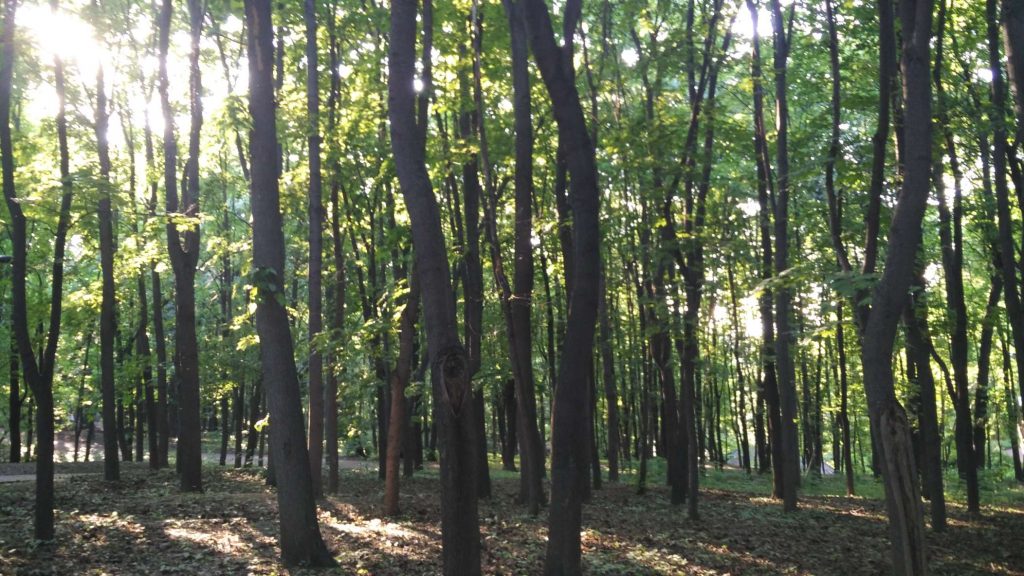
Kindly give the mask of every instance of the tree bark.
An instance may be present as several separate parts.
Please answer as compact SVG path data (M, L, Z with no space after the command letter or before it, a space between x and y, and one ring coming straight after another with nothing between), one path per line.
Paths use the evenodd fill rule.
M408 450L409 446L403 447L403 428L406 421L406 405L405 390L408 385L412 371L414 344L416 337L416 324L419 314L420 288L415 270L409 277L409 292L401 315L399 333L399 351L395 368L390 375L391 408L387 438L387 452L385 490L383 509L386 516L395 516L399 514L399 465L400 455L403 449Z
M903 0L900 7L903 41L902 62L906 141L916 142L904 160L905 174L889 232L889 243L883 273L873 291L870 314L865 328L862 350L865 386L873 432L876 438L883 474L890 527L890 540L894 574L914 575L927 573L926 548L918 485L906 414L895 395L892 356L898 318L907 301L906 294L913 278L914 263L921 240L921 224L930 187L931 161L931 100L929 76L929 46L932 18L932 0Z
M998 222L998 241L1002 267L1004 300L1016 355L1017 389L1024 400L1024 359L1021 354L1024 349L1024 311L1021 304L1016 265L1014 239L1007 178L1006 157L1008 147L1007 134L1004 118L1006 92L999 55L998 17L995 0L986 0L987 33L989 52L989 68L992 74L991 91L991 110L989 116L993 131L993 151L992 155Z
M319 530L303 422L298 377L294 359L294 350L283 293L285 250L276 167L277 141L272 73L273 35L270 0L245 0L249 70L249 108L253 120L251 139L252 174L250 199L253 215L253 265L258 294L256 321L273 431L270 438L272 458L277 471L277 493L282 561L289 566L331 566L335 563L323 541Z
M447 576L480 574L480 539L476 492L478 467L474 407L468 354L459 340L454 305L451 299L451 279L438 205L425 165L424 130L416 121L416 95L414 91L417 2L413 0L393 0L391 7L388 88L391 143L396 169L411 222L417 272L420 277L435 405L435 420L438 427L441 452L442 549L443 571Z
M587 429L587 420L590 416L587 399L589 366L592 355L599 294L600 262L599 195L594 147L589 135L575 80L572 59L572 38L581 7L579 0L571 0L566 4L562 47L557 46L547 4L542 0L523 0L524 15L531 48L550 97L570 176L569 187L573 216L573 267L567 327L553 408L552 455L552 491L545 571L549 574L579 574L581 569L580 558L581 497L588 482L589 459L588 440L578 432Z
M9 212L12 244L12 337L16 341L23 375L32 392L36 407L35 411L37 438L34 537L38 540L52 540L55 534L54 517L54 414L53 377L61 322L65 243L71 221L72 183L69 172L64 72L62 60L55 58L56 85L58 100L57 128L61 185L61 199L54 244L54 251L50 281L49 321L44 344L37 360L30 340L26 283L28 248L26 219L17 196L10 113L13 72L15 57L16 0L7 0L4 5L4 26L1 36L3 49L0 55L0 169L2 173L2 189ZM56 4L51 2L51 8L56 11ZM30 421L33 407L29 405ZM116 466L116 447L114 457Z
M791 289L784 280L775 288L775 307L777 333L775 347L781 414L782 461L775 464L782 468L783 482L783 503L785 511L794 511L797 507L797 489L800 479L799 447L797 429L797 401L794 364L790 347L795 338L795 333L791 327L791 316L793 312ZM790 42L779 0L772 0L771 5L773 28L776 116L776 192L774 216L775 247L774 256L774 269L776 278L781 278L789 269L789 180L787 79L786 73Z
M199 379L199 361L195 311L195 277L200 247L198 222L183 224L177 219L199 217L199 139L202 122L201 80L199 63L200 39L205 10L200 0L188 0L191 47L190 55L189 94L191 121L188 158L186 162L184 184L179 198L176 176L178 150L174 132L173 111L169 96L169 83L167 67L170 27L173 10L172 0L163 0L158 17L159 73L158 89L165 121L163 138L164 160L165 206L168 219L166 227L169 253L175 280L175 352L177 359L177 406L179 418L177 452L181 488L186 491L202 491L202 475Z
M308 289L309 341L309 376L308 445L314 496L323 495L322 476L324 421L324 400L323 361L317 337L322 330L322 230L324 218L319 127L319 71L318 66L316 1L304 0L304 13L306 41L307 138L309 157L308 213L309 273Z

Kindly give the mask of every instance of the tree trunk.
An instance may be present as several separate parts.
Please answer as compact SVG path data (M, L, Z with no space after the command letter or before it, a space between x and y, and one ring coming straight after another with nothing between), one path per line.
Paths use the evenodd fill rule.
M1005 101L1005 86L1003 80L999 55L998 21L995 0L986 0L986 8L989 55L989 67L992 73L990 120L994 131L992 158L995 178L996 202L998 221L998 238L1003 278L1003 293L1014 346L1016 351L1017 389L1024 400L1024 331L1024 312L1021 305L1017 272L1013 234L1006 169L1007 135L1004 119Z
M9 369L9 433L11 445L10 449L9 462L16 463L21 462L21 408L24 398L20 396L20 390L17 341L12 338L10 342ZM13 334L13 320L10 327Z
M177 360L177 385L176 404L179 416L177 452L181 488L186 491L202 491L202 476L199 380L199 361L195 312L195 276L199 253L199 222L184 227L169 217L166 227L169 253L175 279L175 352ZM165 208L168 215L175 214L185 217L196 217L199 213L199 139L202 121L201 80L199 63L200 37L205 10L199 0L188 0L191 46L189 84L191 123L189 142L189 157L185 166L185 180L179 199L176 175L178 150L174 132L173 111L170 100L167 66L170 26L173 11L172 0L163 0L158 17L159 37L159 93L165 122L163 138L164 162Z
M783 283L776 287L775 297L777 336L775 345L782 428L779 438L782 444L782 461L775 464L782 468L783 484L783 502L785 511L794 511L797 506L797 489L800 479L799 452L797 429L797 401L794 364L790 347L795 337L791 328L792 298L789 287ZM779 0L771 0L773 31L776 110L776 192L774 218L775 244L774 270L777 278L787 271L789 266L789 180L787 83L786 72L789 53L789 39Z
M552 452L552 494L545 571L550 574L579 574L581 569L580 558L581 497L586 486L589 460L587 439L578 432L587 429L588 408L586 375L592 354L599 295L600 262L599 239L599 196L594 146L591 142L575 82L572 60L572 38L580 7L578 0L568 1L563 29L564 48L557 47L547 3L542 0L523 0L524 15L532 51L550 97L570 176L569 188L573 213L573 251L572 288L558 385L555 391Z
M993 275L989 294L982 323L982 330L978 352L977 385L975 394L976 418L974 425L972 440L976 454L983 454L987 436L986 425L988 421L988 395L991 367L991 354L993 346L995 322L998 312L998 304L1002 290L1002 280L998 273ZM981 458L977 458L975 464L979 469L982 465Z
M607 412L607 447L606 454L608 465L608 482L618 482L619 472L619 465L618 461L620 432L618 404L618 387L615 374L610 317L608 306L608 291L606 270L602 268L599 289L600 293L599 308L600 343L601 358L603 371L602 376Z
M751 76L754 83L753 103L754 129L754 148L758 179L759 224L761 252L760 273L763 282L772 278L773 255L771 237L771 173L764 116L764 100L763 77L761 65L760 40L757 30L758 22L758 9L752 0L747 0L747 7L752 19L754 34L752 41ZM766 470L770 461L773 474L773 496L781 499L785 482L782 463L782 426L775 358L775 317L772 305L772 290L766 288L759 299L762 325L762 345L761 350L762 376L759 383L764 402L768 410L766 443L770 450L762 455L760 470Z
M414 270L409 281L409 292L401 315L399 333L399 352L395 368L390 374L391 408L387 437L387 454L384 505L384 516L395 516L399 514L399 461L402 450L408 450L409 446L402 447L403 430L406 420L406 407L405 390L409 383L412 370L413 355L416 336L416 324L419 314L420 289L417 275Z
M908 360L908 369L912 364L915 369L918 399L920 403L918 410L918 417L922 458L921 457L923 487L931 503L931 518L933 531L943 531L946 526L946 511L943 484L941 455L940 451L942 439L939 433L938 417L936 411L936 396L935 385L929 360L931 344L927 320L927 304L925 298L925 281L919 270L914 282L917 289L903 313L904 324L907 328Z
M276 468L278 510L280 518L280 543L283 562L289 566L332 566L335 562L320 536L303 423L300 392L288 316L283 304L285 245L279 206L278 175L276 169L277 140L271 63L273 50L270 0L245 0L249 70L250 112L253 120L251 139L252 176L250 200L253 214L253 273L257 288L256 325L260 340L261 364L267 385L267 395L273 429L270 441L273 461Z
M1000 0L1004 47L1006 55L1006 65L1017 121L1016 141L1020 142L1024 133L1024 0Z
M475 134L480 145L480 153L471 153L462 165L463 199L465 240L463 273L464 301L463 315L464 323L464 340L469 363L468 378L472 381L481 366L481 358L483 306L483 275L480 251L480 206L482 191L480 180L481 156L483 156L484 184L489 189L492 184L488 178L487 144L483 124L482 99L474 98L475 106L462 111L459 120L460 136L470 142ZM483 388L478 391L473 390L474 416L477 442L477 495L481 498L490 498L491 489L486 442ZM473 33L473 50L474 92L478 96L480 91L475 80L482 43L482 31L474 3L474 10L470 17ZM424 41L425 59L429 59L428 55L431 47L432 24L425 19L423 35ZM427 11L429 3L424 5L424 15ZM424 101L421 92L420 101L422 107Z
M889 514L891 551L894 573L904 575L926 574L927 570L926 551L919 493L906 413L896 398L892 365L892 353L898 319L907 302L906 293L913 279L914 263L921 240L921 224L930 187L931 161L931 101L929 75L929 44L932 16L932 0L902 0L900 8L903 42L902 61L904 100L906 104L905 139L916 144L904 160L905 175L889 233L889 243L883 273L872 293L871 310L865 329L862 350L865 386L873 432L877 440Z
M973 421L971 414L968 375L969 348L968 343L968 319L964 291L963 266L964 261L963 246L962 203L961 172L951 129L942 79L943 61L943 43L946 24L946 1L940 2L936 40L935 62L933 75L941 136L945 141L954 183L952 215L947 204L941 155L935 163L933 179L935 183L940 223L939 230L947 305L947 318L950 328L950 360L952 367L954 386L955 432L958 468L967 485L968 512L977 515L980 511L977 469L972 433Z
M443 572L447 575L472 575L480 573L480 541L476 494L478 458L474 408L468 355L458 338L455 309L451 297L450 273L438 206L425 165L425 126L417 125L414 88L417 0L392 0L388 84L391 143L397 172L411 222L417 272L420 277L435 404L435 418L441 442L441 511ZM432 25L429 19L424 18L425 25Z
M322 476L324 422L324 402L323 361L317 338L322 329L322 227L324 219L319 126L319 75L317 45L317 25L316 4L315 0L304 0L304 14L306 41L307 136L309 160L308 211L309 228L308 232L309 252L308 310L309 320L309 376L308 445L314 496L323 495Z
M51 277L49 322L44 345L37 361L30 341L26 282L28 249L26 222L15 188L15 171L10 117L13 68L15 61L15 20L17 1L9 0L4 3L4 22L0 60L0 169L2 173L2 187L9 214L12 245L12 338L16 341L24 377L32 391L36 407L36 421L37 439L34 536L37 540L52 540L54 536L54 413L53 376L61 321L65 242L71 219L72 181L70 176L65 109L65 88L63 62L55 57L55 70L58 105L57 124L62 194L55 236ZM17 371L12 362L12 375Z

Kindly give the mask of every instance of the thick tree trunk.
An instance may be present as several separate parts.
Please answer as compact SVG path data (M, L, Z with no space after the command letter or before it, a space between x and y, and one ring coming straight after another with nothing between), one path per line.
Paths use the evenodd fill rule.
M580 558L581 497L588 483L587 474L590 458L587 439L578 432L588 429L587 375L591 361L599 296L600 262L599 239L599 196L594 146L590 139L575 80L572 62L572 38L580 8L578 0L568 1L563 26L563 47L557 46L547 4L542 0L523 0L524 15L531 48L550 97L570 176L569 188L573 213L573 256L572 283L566 333L555 397L552 439L552 495L545 571L550 574L579 574L581 569Z
M260 340L261 364L267 385L267 401L271 414L271 453L277 472L277 493L282 561L289 566L329 566L335 563L323 541L319 530L303 422L299 385L287 312L282 304L285 256L276 167L277 142L272 74L273 36L270 0L245 0L249 63L250 112L253 119L251 141L252 175L250 200L253 214L253 263L257 292L256 325Z
M904 575L926 574L927 570L926 551L919 490L906 415L895 394L892 354L899 316L907 302L906 293L913 279L914 262L921 242L921 224L930 187L931 161L931 101L929 75L929 45L932 17L932 0L903 0L900 7L903 41L902 61L906 140L917 143L904 160L905 173L901 191L890 228L888 249L883 274L873 290L870 313L865 329L862 349L865 389L882 469L889 515L893 573Z
M417 2L413 0L392 0L388 84L391 143L396 169L411 222L417 272L420 277L435 405L435 418L441 442L441 514L443 570L447 576L480 574L480 541L476 494L478 458L474 408L468 354L459 340L454 305L451 299L450 273L438 206L425 165L424 130L416 121L414 85Z

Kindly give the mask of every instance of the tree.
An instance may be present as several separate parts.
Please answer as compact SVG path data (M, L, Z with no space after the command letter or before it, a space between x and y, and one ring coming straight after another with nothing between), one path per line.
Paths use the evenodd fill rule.
M578 432L587 429L589 385L586 375L590 373L589 360L592 355L599 295L600 263L599 238L599 197L594 147L590 138L575 81L572 59L574 35L581 8L580 0L566 2L561 48L556 44L550 14L544 0L523 0L523 12L532 51L549 95L569 175L569 187L573 216L573 233L572 284L566 332L553 407L551 491L548 544L544 570L550 574L580 574L580 537L582 496L588 483L589 453L588 439Z
M529 71L529 51L522 2L508 0L503 3L509 21L515 139L515 162L514 185L515 209L514 264L512 289L502 293L507 311L508 340L515 384L516 422L508 425L516 427L520 448L521 498L532 516L536 515L545 498L542 481L545 457L537 422L536 387L533 370L531 307L534 279L533 238L533 173L534 137L532 121L531 82ZM497 248L496 229L491 232L493 245Z
M420 276L433 393L441 456L442 541L444 573L450 575L471 575L480 573L479 524L476 499L477 471L476 432L469 359L458 337L454 306L451 297L450 274L438 206L426 168L424 154L426 117L421 115L418 124L415 109L414 74L417 2L413 0L393 0L391 11L388 92L391 143L396 170L411 223L416 271Z
M30 339L26 282L28 251L26 216L19 201L15 184L15 170L10 118L12 78L16 52L15 43L17 0L5 1L0 66L0 166L2 170L2 188L11 219L12 259L12 326L24 376L35 398L37 442L34 535L37 540L50 540L54 538L54 401L53 386L57 347L60 334L63 290L65 242L70 225L73 191L69 171L64 67L60 57L55 57L54 66L58 103L57 128L61 183L61 199L55 237L50 290L49 319L44 348L38 359ZM51 2L51 9L56 11L56 2ZM113 462L116 467L116 449Z
M290 566L332 566L334 561L320 534L304 431L298 380L288 316L284 303L284 278L285 246L279 202L278 177L275 159L278 149L272 77L272 40L271 5L269 0L246 0L245 9L249 63L249 109L252 119L250 151L252 161L250 199L253 216L253 280L256 290L256 325L260 341L261 365L265 381L272 432L270 436L271 456L275 464L282 561Z
M316 338L322 329L322 227L324 219L319 127L319 75L317 49L317 26L316 5L314 0L304 0L304 16L306 31L307 93L308 125L309 179L308 193L309 201L309 282L308 286L310 355L309 362L309 451L314 495L322 495L322 464L323 458L324 412L323 361Z
M202 491L199 360L195 310L195 278L200 249L199 206L199 169L200 135L203 119L201 92L200 47L201 32L205 11L200 0L188 0L191 47L189 62L189 97L191 124L184 182L179 198L176 173L178 149L174 131L173 110L170 99L167 63L173 0L163 0L158 17L158 35L159 71L158 88L164 119L163 148L167 245L175 279L175 353L177 373L177 401L180 421L178 429L177 456L182 490Z
M923 574L927 572L926 549L920 503L920 496L906 413L895 395L892 354L899 316L907 301L906 294L913 278L914 263L921 241L921 224L930 187L931 161L931 94L929 78L932 5L931 0L903 0L899 14L903 39L901 65L905 109L904 126L906 140L915 143L904 160L904 178L890 227L888 249L882 274L872 293L871 309L864 332L862 355L865 388L872 428L880 454L890 526L890 537L893 569L896 574Z

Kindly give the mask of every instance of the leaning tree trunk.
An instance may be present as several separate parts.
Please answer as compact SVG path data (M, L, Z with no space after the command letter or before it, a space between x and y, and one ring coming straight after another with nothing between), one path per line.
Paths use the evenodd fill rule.
M469 358L459 338L454 303L451 298L451 278L438 204L425 165L425 114L416 122L416 94L414 90L417 0L392 0L388 84L391 144L397 172L411 223L417 273L420 277L436 414L441 452L441 514L443 571L447 576L480 574L480 541L476 494L477 470L476 435Z
M261 364L265 380L272 427L271 454L276 470L277 497L280 520L280 540L282 559L286 565L330 566L335 563L323 541L319 530L303 422L300 391L288 316L284 304L285 245L279 203L275 109L271 66L273 50L270 0L245 0L249 69L250 112L253 120L250 146L252 159L250 200L253 214L253 272L257 290L256 326L260 340Z
M898 320L907 300L907 291L913 278L914 263L922 236L921 225L930 188L931 160L931 100L929 74L929 45L932 17L932 0L902 0L900 7L903 42L902 61L906 140L915 143L904 160L905 175L889 232L889 243L883 272L873 291L870 312L865 328L862 350L865 386L870 416L882 467L889 518L893 572L903 575L914 575L927 573L926 548L920 494L906 413L895 395L892 356Z

